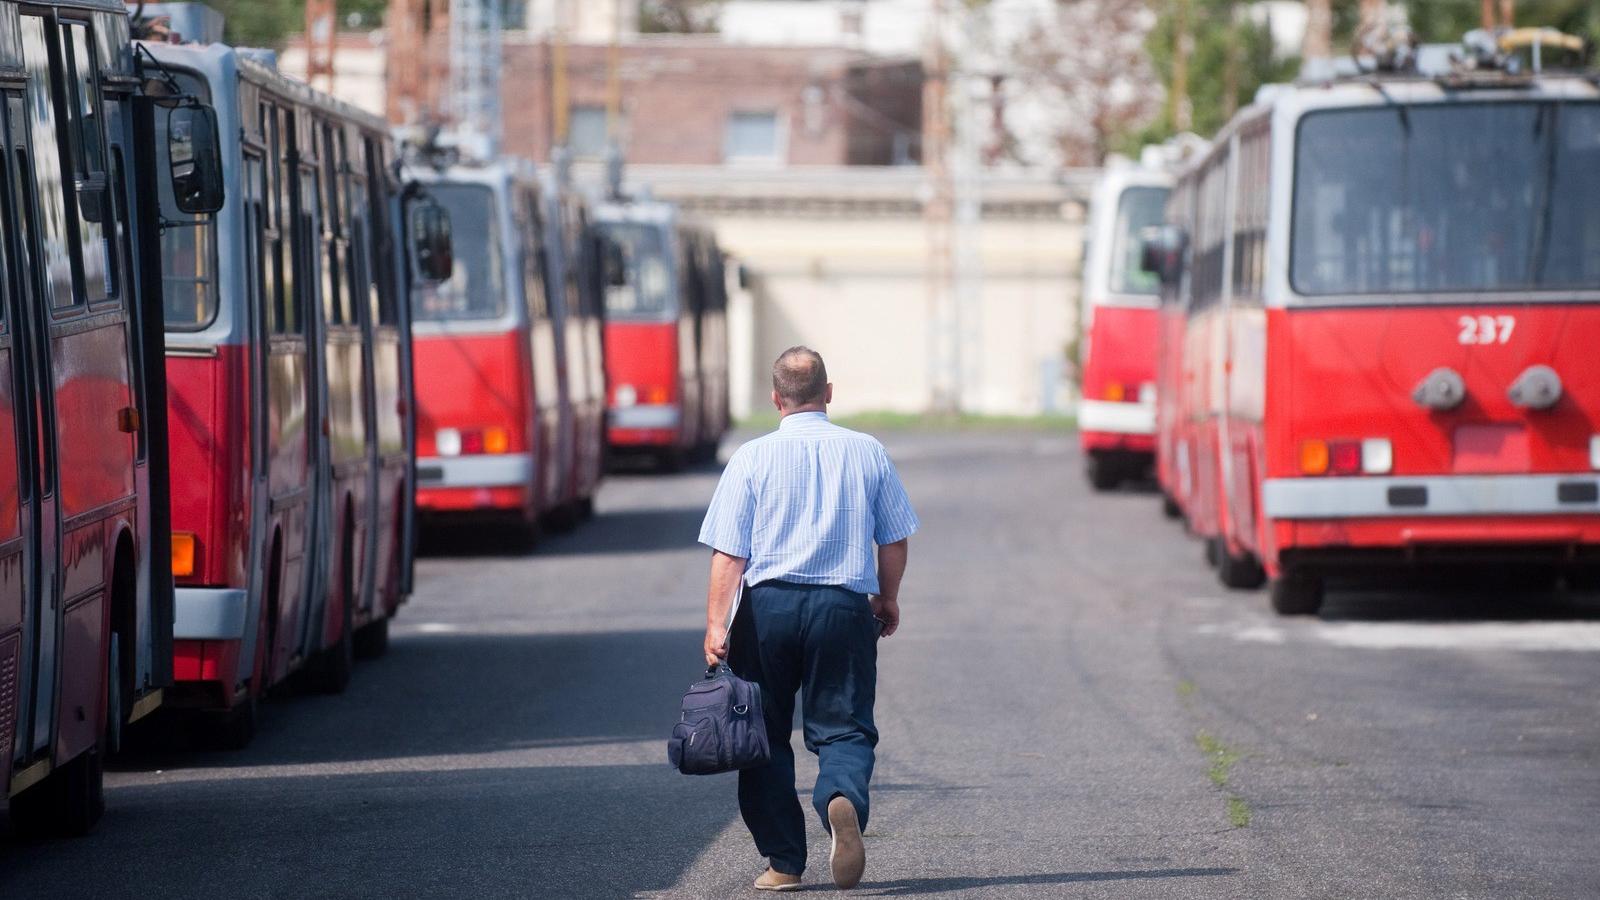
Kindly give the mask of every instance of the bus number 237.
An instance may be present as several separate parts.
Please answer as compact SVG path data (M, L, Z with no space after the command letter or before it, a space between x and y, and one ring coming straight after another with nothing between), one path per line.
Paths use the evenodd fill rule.
M1460 316L1459 321L1459 343L1465 345L1507 344L1517 324L1515 317L1508 315L1493 316L1483 315L1481 316Z

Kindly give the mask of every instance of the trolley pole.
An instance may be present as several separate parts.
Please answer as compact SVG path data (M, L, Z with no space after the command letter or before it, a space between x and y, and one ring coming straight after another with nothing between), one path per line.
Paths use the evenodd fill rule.
M305 7L306 72L307 82L313 87L331 94L334 89L335 74L334 65L335 48L337 37L335 0L306 0Z

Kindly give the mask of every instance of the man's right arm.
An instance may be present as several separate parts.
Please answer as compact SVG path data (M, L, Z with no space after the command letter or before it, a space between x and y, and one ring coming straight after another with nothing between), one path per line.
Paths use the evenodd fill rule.
M878 576L880 592L870 600L874 616L884 623L882 637L892 636L898 628L899 620L898 596L901 582L908 562L908 538L878 546Z

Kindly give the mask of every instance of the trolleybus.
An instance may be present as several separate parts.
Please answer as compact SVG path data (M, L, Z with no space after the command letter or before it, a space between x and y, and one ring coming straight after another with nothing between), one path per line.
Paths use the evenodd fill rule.
M223 191L214 115L191 98L171 97L162 113L177 124L168 132L178 164L169 172L150 159L156 109L143 95L124 4L105 0L0 5L0 498L0 749L0 793L9 797L12 827L23 834L83 833L103 810L102 758L117 745L122 727L156 707L171 676L172 590L168 565L167 472L157 218L153 199L161 179L192 214L216 209Z
M563 471L559 461L562 407L556 317L546 289L547 250L541 224L540 186L531 164L508 157L496 161L414 166L408 170L449 213L456 252L454 272L446 282L419 286L412 294L418 399L418 512L435 523L499 520L531 540L542 517L557 512L564 503Z
M1250 583L1259 565L1272 580L1272 603L1281 614L1317 611L1328 575L1396 567L1415 570L1524 564L1549 575L1592 580L1600 569L1600 371L1593 359L1600 337L1600 111L1600 89L1591 73L1538 70L1572 41L1548 32L1483 35L1455 58L1424 52L1422 66L1267 89L1223 130L1210 152L1183 176L1194 193L1184 366L1211 384L1201 415L1213 424L1195 438L1214 456L1214 523L1223 580ZM1537 41L1543 48L1519 69L1506 64L1519 45Z
M609 202L597 208L596 219L612 249L607 275L605 316L607 377L609 387L608 440L613 453L650 453L670 469L689 457L714 452L729 423L725 266L713 233L684 217L675 205L659 200Z
M592 513L593 501L602 477L605 452L605 363L604 359L602 258L595 251L587 206L570 181L566 166L549 167L541 171L541 234L547 295L550 299L555 326L562 413L557 458L562 485L556 517L557 524L570 525Z
M1094 190L1086 232L1080 317L1080 365L1081 397L1078 407L1079 441L1089 482L1098 490L1110 490L1126 480L1143 478L1149 471L1155 454L1156 364L1158 329L1156 303L1160 280L1141 266L1142 231L1160 224L1172 178L1158 161L1160 147L1139 164L1117 159L1105 171Z
M403 300L407 276L394 148L383 121L289 79L251 54L221 44L143 45L179 90L208 99L219 110L227 182L235 187L217 216L185 217L162 196L164 302L172 461L183 476L172 486L173 570L177 585L172 706L203 711L224 743L240 745L253 735L257 702L268 689L301 669L328 691L343 690L356 655L377 655L386 647L388 621L409 591L413 442L409 311Z

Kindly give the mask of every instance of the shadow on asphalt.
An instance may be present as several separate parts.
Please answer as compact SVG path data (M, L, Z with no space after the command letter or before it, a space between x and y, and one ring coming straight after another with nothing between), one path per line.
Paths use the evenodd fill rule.
M339 696L298 695L262 705L260 730L251 746L239 751L204 752L189 742L180 729L167 728L146 737L140 750L113 762L119 770L214 768L371 761L412 757L484 754L502 751L660 739L665 774L665 739L676 717L683 690L703 671L696 665L703 632L696 629L565 634L437 634L396 639L383 659L361 665L346 694Z
M551 555L619 554L683 549L695 545L705 508L631 509L603 513L565 533L545 534L532 546L517 536L512 528L497 525L436 527L425 531L418 556L455 558L529 557Z
M957 877L936 877L907 879L885 882L863 882L856 891L867 896L909 896L975 890L993 887L1016 886L1040 887L1088 883L1228 876L1240 874L1240 870L1233 868L1176 868L1149 870L1080 872L1016 875Z
M1600 595L1562 592L1545 585L1530 585L1512 580L1496 585L1400 585L1335 579L1329 586L1321 614L1323 620L1464 622L1471 621L1541 621L1584 620L1600 618Z

